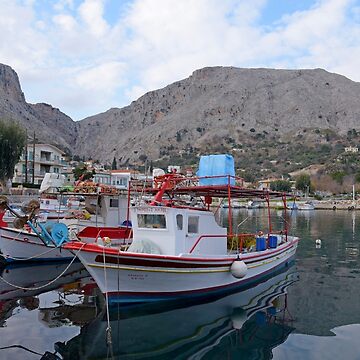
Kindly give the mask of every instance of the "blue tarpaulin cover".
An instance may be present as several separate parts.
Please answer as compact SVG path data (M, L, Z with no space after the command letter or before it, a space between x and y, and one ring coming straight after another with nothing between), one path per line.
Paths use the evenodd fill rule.
M203 179L199 180L200 185L227 185L229 181L228 175L233 176L230 179L230 184L235 185L235 175L234 160L232 156L225 154L219 155L211 155L201 156L199 164L199 169L197 172L197 176L201 177L208 176L214 176L225 175L221 177Z

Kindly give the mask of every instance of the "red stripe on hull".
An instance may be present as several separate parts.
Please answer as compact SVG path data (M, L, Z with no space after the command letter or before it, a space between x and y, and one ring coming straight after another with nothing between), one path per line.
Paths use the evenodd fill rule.
M121 258L129 258L157 260L162 260L188 262L202 262L210 262L214 263L218 262L227 263L231 262L235 259L227 257L225 258L187 257L183 257L167 255L148 254L140 253L130 253L124 252L114 248L103 248L96 244L87 244L84 246L83 242L74 241L64 245L64 248L68 250L79 250L92 253L97 253L103 256L104 252L106 256L109 255L114 255L118 256L121 255ZM256 261L261 258L262 259L266 254L266 258L279 254L295 245L298 242L298 238L288 243L284 248L271 250L265 254L260 252L260 253L250 256L241 256L240 259L248 263L250 259ZM117 259L116 262L117 265Z
M236 257L231 258L226 262L218 262L209 264L197 263L195 259L192 263L187 262L182 262L183 258L177 258L177 262L165 260L163 261L147 259L129 258L122 257L122 253L119 257L105 255L105 264L128 265L145 267L162 268L215 268L220 267L231 266ZM246 258L244 261L247 264L251 264L260 261L266 260L274 257L274 254L269 254L269 255L260 259L253 260L253 256L249 262ZM103 264L104 262L104 255L96 255L95 262ZM283 249L275 255L279 255L289 250L289 247ZM209 263L212 260L208 260Z

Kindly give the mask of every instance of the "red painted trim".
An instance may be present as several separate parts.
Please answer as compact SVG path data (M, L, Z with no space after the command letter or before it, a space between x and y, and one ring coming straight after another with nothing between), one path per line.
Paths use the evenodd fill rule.
M26 242L28 244L33 244L46 246L44 244L39 242L39 243L27 240L23 240L26 239L30 236L34 237L38 237L35 235L29 234L23 233L22 232L23 236L22 238L15 238L11 236L7 235L1 234L1 237L5 239L17 241Z
M105 255L105 261L107 264L126 265L156 268L207 268L230 267L233 262L234 262L235 258L230 259L226 262L209 262L205 264L200 262L195 261L191 263L180 261L183 259L178 259L178 261L171 261L151 259L127 258L122 257L121 255L117 256L113 256ZM251 264L269 259L274 257L274 254L268 254L260 259L248 260L243 260L247 264ZM103 264L104 260L103 254L100 254L95 257L95 262ZM279 254L281 254L289 250L288 248L282 250Z
M105 255L105 263L108 264L135 266L151 268L208 268L229 267L233 263L234 259L225 263L206 263L208 264L193 262L192 263L177 261L178 262L173 262L149 259L126 258L119 256L113 256ZM95 258L94 262L104 264L104 258L103 254L98 254Z
M224 237L228 237L228 235L208 235L204 234L206 235L201 235L196 241L192 247L189 252L191 254L198 244L203 238L211 238Z
M12 241L16 241L21 242L28 244L38 245L46 247L46 245L42 243L38 242L29 241L24 239L29 237L27 237L27 234L24 234L23 238L14 238L10 236L2 234L1 233L1 237L8 240ZM30 236L32 236L31 234Z
M97 237L109 237L113 239L127 239L131 236L132 238L132 229L130 228L108 227L102 227L88 226L79 232L78 235L79 238L94 238L94 242Z

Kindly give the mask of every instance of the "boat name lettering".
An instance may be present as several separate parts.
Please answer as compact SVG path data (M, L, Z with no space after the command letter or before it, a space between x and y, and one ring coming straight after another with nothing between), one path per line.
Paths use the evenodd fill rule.
M148 275L146 274L128 274L128 277L132 280L145 280L143 279L147 278Z
M138 209L137 212L142 214L157 213L166 213L166 210L168 209L161 207L157 207L153 206L155 207L151 207L144 209Z

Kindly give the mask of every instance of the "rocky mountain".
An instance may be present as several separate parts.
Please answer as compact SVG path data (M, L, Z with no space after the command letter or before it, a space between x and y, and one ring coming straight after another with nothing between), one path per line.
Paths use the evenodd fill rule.
M21 89L18 77L15 71L10 67L6 65L0 64L0 118L10 121L16 121L25 128L27 129L29 138L32 138L34 130L39 142L51 143L60 147L65 151L69 153L73 153L75 144L78 125L69 117L56 108L44 103L34 104L30 104L26 102L24 94Z
M229 67L214 67L197 70L188 78L178 81L162 89L149 92L124 108L115 108L82 120L76 123L57 109L45 104L26 104L16 73L8 66L0 65L0 115L17 120L31 131L35 130L39 139L55 144L77 155L110 163L115 156L120 166L141 165L152 160L155 164L178 163L197 163L197 155L207 153L230 152L234 154L238 167L249 170L286 173L313 163L323 163L338 157L346 145L357 145L360 141L360 83L354 82L342 76L319 69L302 70L244 69Z
M314 142L324 137L324 131L328 130L333 134L346 135L349 129L360 129L360 84L339 75L330 73L320 69L310 70L243 69L228 67L212 67L195 71L190 77L172 84L164 88L146 94L123 109L111 109L104 113L93 116L80 121L79 140L75 146L76 152L81 155L89 154L102 160L110 160L115 156L122 164L143 162L146 157L151 160L215 151L239 150L239 154L246 152L249 145L255 142L260 145L265 142L281 143L284 139L300 137L301 142L308 138Z

